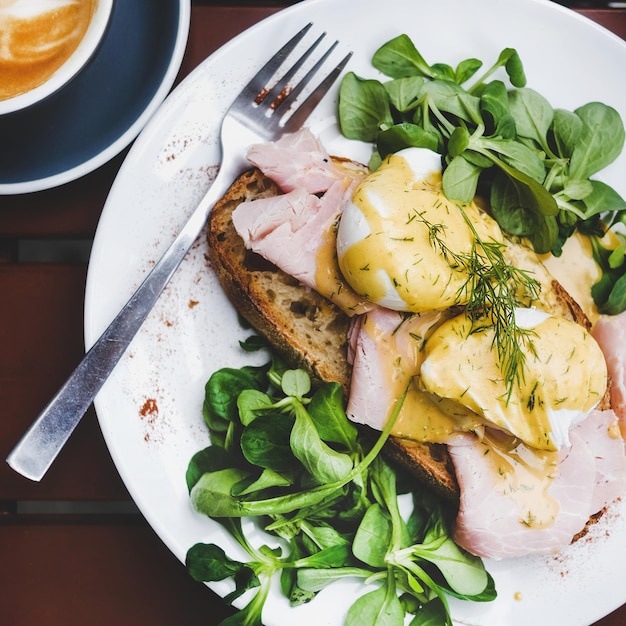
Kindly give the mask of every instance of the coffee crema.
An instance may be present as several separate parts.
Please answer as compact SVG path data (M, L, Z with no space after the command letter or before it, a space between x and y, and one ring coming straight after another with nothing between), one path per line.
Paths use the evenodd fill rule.
M0 100L5 100L27 92L44 83L66 62L79 45L88 28L98 0L0 0Z

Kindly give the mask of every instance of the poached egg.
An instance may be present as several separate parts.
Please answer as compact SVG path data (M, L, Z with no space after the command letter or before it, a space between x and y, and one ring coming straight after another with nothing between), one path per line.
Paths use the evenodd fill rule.
M427 337L414 356L388 355L395 373L388 378L410 388L394 434L424 441L444 441L456 431L469 430L477 432L486 426L501 431L536 450L558 450L570 445L569 430L579 423L598 405L607 387L606 363L602 352L590 333L579 324L534 308L518 308L515 313L517 327L530 330L530 340L520 345L524 361L520 383L508 389L496 349L493 326L474 323L467 314L443 316L445 321L427 333ZM379 169L359 183L350 201L344 208L337 232L337 258L342 274L350 286L365 299L395 311L421 314L467 304L472 277L468 265L455 263L455 256L469 257L478 241L504 243L504 236L496 222L474 203L460 207L445 197L441 188L441 156L429 149L409 148L387 157ZM397 372L401 360L403 373Z
M427 149L409 148L387 157L378 170L364 179L357 187L351 199L344 208L337 232L337 251L339 267L351 287L369 301L393 310L411 312L421 312L444 309L467 302L469 295L467 284L471 277L467 269L454 260L454 255L470 255L476 240L466 216L482 241L503 241L503 236L496 222L477 208L473 203L460 208L444 196L441 190L442 171L440 155Z
M466 313L453 318L440 325L426 341L419 375L423 390L467 408L481 417L484 424L510 434L532 448L540 450L555 450L570 447L569 431L583 421L598 404L606 391L607 381L606 363L600 347L584 327L574 322L537 309L515 309L517 327L532 331L520 345L524 360L521 380L508 391L494 347L494 330L492 326L478 329Z

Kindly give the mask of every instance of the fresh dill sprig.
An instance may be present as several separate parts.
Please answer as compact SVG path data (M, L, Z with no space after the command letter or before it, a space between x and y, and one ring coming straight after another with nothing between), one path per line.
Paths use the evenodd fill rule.
M472 332L479 332L490 326L495 331L492 346L496 349L499 364L507 389L507 403L511 396L514 386L520 387L524 380L524 365L526 357L523 347L533 352L532 338L535 334L533 330L519 327L515 318L515 307L527 306L538 299L541 289L540 283L527 271L516 267L507 262L503 252L506 244L496 241L483 241L465 211L459 206L459 210L471 230L474 240L469 253L459 253L449 248L442 237L446 227L444 224L431 224L419 213L418 218L428 227L430 244L435 247L453 269L466 273L468 278L458 291L460 300L467 300L465 310L473 325Z

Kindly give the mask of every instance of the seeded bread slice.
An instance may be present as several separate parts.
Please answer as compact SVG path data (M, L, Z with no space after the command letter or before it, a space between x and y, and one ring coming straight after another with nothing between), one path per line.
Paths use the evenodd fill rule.
M338 382L349 391L351 368L347 361L347 336L351 320L340 309L316 292L303 287L299 282L245 247L243 241L234 229L231 216L236 207L243 201L276 195L282 191L256 168L240 176L213 209L208 223L207 232L211 265L227 295L241 315L294 367L302 367L310 373L314 380ZM454 502L458 501L459 489L451 460L445 445L422 443L391 437L385 449L389 457L409 470L420 480ZM556 313L590 327L589 321L579 306L560 285L545 272L543 294L544 304ZM533 258L532 252L520 246L515 252L522 259Z
M208 226L209 253L212 266L229 298L242 316L258 331L294 366L300 366L309 371L317 381L336 381L347 387L350 375L346 357L349 318L325 298L314 291L302 287L299 282L256 254L245 249L242 238L236 232L231 219L232 212L243 201L276 195L281 192L277 186L255 169L244 173L212 210Z

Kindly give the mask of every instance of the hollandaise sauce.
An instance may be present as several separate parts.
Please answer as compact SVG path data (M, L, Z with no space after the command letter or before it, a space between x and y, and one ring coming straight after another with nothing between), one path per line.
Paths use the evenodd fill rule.
M378 356L380 371L391 401L386 418L392 414L396 400L405 397L392 431L395 436L422 442L447 443L454 433L463 432L481 433L489 427L504 431L534 449L542 451L557 450L569 445L569 430L597 406L607 387L606 363L600 348L588 332L578 324L534 310L516 312L525 326L532 326L533 333L528 343L522 346L525 353L524 374L520 384L509 394L493 346L493 328L487 327L477 329L465 313L451 318L449 311L408 316L393 332L379 329L369 316L365 318L361 331L368 334L379 347Z
M493 328L488 326L477 330L467 315L463 314L445 322L436 329L425 344L424 357L420 370L420 380L425 389L436 396L450 400L480 415L485 423L507 431L531 447L542 450L554 450L569 445L568 431L571 427L582 420L599 402L606 391L607 372L605 359L597 343L583 327L571 321L530 310L517 311L518 324L532 328L533 333L520 347L524 355L523 376L509 395L493 345ZM529 319L520 321L524 315Z
M367 334L378 347L377 356L380 375L384 380L385 391L390 401L386 418L395 412L397 402L404 397L392 431L394 436L421 442L446 443L452 434L461 431L474 431L482 428L482 421L479 415L463 406L443 398L439 398L422 390L420 380L420 370L424 357L423 346L433 329L450 314L446 312L430 312L408 316L391 331L387 328L378 326L374 316L364 316L360 332Z
M409 389L391 433L395 436L415 441L435 443L447 443L453 434L460 431L482 431L483 427L479 416L464 407L445 399L435 397L419 388L419 377L411 379Z
M557 517L559 510L559 504L556 498L550 495L549 490L558 471L559 451L536 450L511 437L503 437L492 431L488 431L477 444L483 449L484 457L492 467L490 474L494 481L493 488L499 493L511 499L514 503L519 516L519 520L523 525L536 529L549 527Z
M355 290L369 300L396 310L419 312L443 309L467 302L468 268L455 261L453 255L470 255L475 243L475 236L464 217L470 219L483 241L502 241L502 234L496 223L472 204L463 207L464 216L459 207L444 196L441 189L441 172L431 172L425 177L417 176L411 164L409 151L388 157L377 171L362 181L353 194L352 203L344 211L341 222L339 265L346 279Z
M340 272L337 259L336 236L336 229L334 225L322 234L322 241L317 251L316 260L315 282L317 291L326 297L350 316L366 312L372 307L348 285Z
M581 307L591 322L595 323L599 314L591 294L591 286L598 282L603 273L593 257L592 247L588 237L577 232L567 239L563 246L562 254L558 257L551 254L541 255L541 260L549 271L572 296ZM611 240L612 233L608 232L603 243L609 247L616 247L618 242Z

